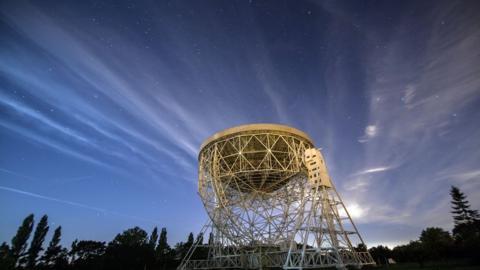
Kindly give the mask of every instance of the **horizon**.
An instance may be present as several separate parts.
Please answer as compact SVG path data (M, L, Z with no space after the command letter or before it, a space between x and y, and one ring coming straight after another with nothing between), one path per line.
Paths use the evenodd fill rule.
M51 228L47 240L57 225L62 225L62 243L69 246L74 239L108 241L123 230L138 226L150 233L155 226L167 228L170 245L184 240L190 232L196 235L208 218L197 192L197 156L202 142L217 132L238 125L263 122L284 124L305 132L324 153L330 175L367 245L397 245L416 240L425 227L440 227L450 231L452 226L449 186L458 186L467 196L473 209L480 209L480 128L476 119L480 119L480 32L479 5L474 1L355 1L284 1L197 1L119 3L115 1L55 2L1 1L0 82L0 212L0 242L10 241L24 217L34 212L36 221L44 214L48 215Z

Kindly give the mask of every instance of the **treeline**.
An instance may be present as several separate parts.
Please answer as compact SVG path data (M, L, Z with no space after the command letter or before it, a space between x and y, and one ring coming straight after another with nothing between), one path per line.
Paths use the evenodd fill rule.
M158 232L156 226L150 234L138 227L131 228L117 235L110 243L88 240L75 240L71 245L70 249L61 246L61 226L56 228L49 243L44 247L45 238L49 229L47 214L43 216L35 227L33 213L25 218L9 244L5 242L0 246L0 270L109 270L156 269L160 270L175 269L194 243L204 243L203 235L194 236L191 232L186 241L177 243L174 247L170 247L167 241L167 231L165 227ZM440 228L427 228L423 230L418 240L390 249L384 245L368 249L378 265L388 264L390 259L400 262L416 262L421 266L430 261L443 262L463 260L472 263L479 263L478 251L480 250L480 217L477 210L471 210L465 195L457 187L452 187L450 192L452 199L452 211L454 223L454 227L451 233ZM206 245L202 245L195 253L192 259L206 258L208 252ZM211 235L206 243L212 243ZM359 251L367 248L358 246Z
M389 257L396 262L405 263L403 262L417 263L422 267L428 262L441 263L445 264L458 262L462 262L470 264L480 264L480 217L477 210L472 210L465 194L456 187L452 186L450 192L452 208L451 212L453 217L454 227L451 233L441 228L435 227L426 228L421 233L418 240L412 241L405 245L396 246L392 249L382 245L368 249L372 256L378 264L382 265L389 264Z
M168 245L166 228L162 228L159 234L156 226L150 234L138 227L131 228L115 236L113 240L108 243L99 241L85 240L75 240L71 245L70 250L61 246L61 226L56 228L50 241L44 250L43 244L49 228L47 215L42 216L34 231L34 215L32 214L25 218L12 239L10 245L4 241L0 247L0 270L86 270L159 269L175 269L194 242L203 243L203 236L199 235L195 240L192 233L189 234L187 241L178 243L172 248ZM29 242L32 231L34 235Z

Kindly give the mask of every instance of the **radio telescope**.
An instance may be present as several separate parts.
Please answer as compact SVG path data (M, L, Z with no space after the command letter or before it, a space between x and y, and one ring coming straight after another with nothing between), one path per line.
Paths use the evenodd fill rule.
M308 135L301 131L287 126L274 124L250 124L231 128L220 132L207 139L202 145L199 155L199 170L198 191L210 220L202 229L201 234L210 236L208 244L194 243L180 265L178 269L255 269L272 268L295 269L332 267L343 268L350 266L360 267L376 263L366 249L361 250L355 247L359 244L365 245L344 204L330 179L322 153L314 147L314 143ZM195 250L208 249L208 257L200 259L195 258Z

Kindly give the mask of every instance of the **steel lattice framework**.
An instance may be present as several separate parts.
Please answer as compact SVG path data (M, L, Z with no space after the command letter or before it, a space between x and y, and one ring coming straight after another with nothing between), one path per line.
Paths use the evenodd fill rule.
M375 263L367 251L357 251L354 247L363 241L349 214L328 175L323 157L307 134L287 126L270 124L255 124L231 128L216 134L203 143L199 156L199 174L198 191L210 219L202 230L202 234L209 232L213 236L208 245L208 258L194 261L191 257L202 243L195 243L178 268L183 269L224 269L228 268L245 269L277 268L292 269L317 268L334 266L341 268L349 265L360 266Z

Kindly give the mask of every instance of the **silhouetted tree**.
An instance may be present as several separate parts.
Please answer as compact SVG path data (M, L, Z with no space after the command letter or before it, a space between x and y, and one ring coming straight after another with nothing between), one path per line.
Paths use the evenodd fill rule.
M104 257L106 249L105 242L93 241L80 241L76 240L72 243L71 252L70 250L72 268L76 270L88 270L103 269L104 261Z
M76 239L71 243L71 247L69 252L70 258L70 262L72 263L77 259L77 255L75 253L76 247L77 249L78 239Z
M49 269L65 269L68 263L67 256L67 250L60 245L61 237L61 225L55 229L55 230L51 240L46 250L41 259L44 268Z
M455 250L457 256L472 259L475 261L480 262L480 258L476 255L480 249L480 218L477 210L472 210L465 194L456 187L452 186L450 191L452 207L453 211L452 211L454 222L454 227L452 232L455 242L456 249Z
M407 262L411 261L409 257L409 253L407 249L407 245L397 245L399 246L395 246L392 250L392 256L395 261L400 262Z
M0 269L2 269L9 270L14 269L14 263L13 259L9 245L5 242L4 241L0 247Z
M360 244L359 243L355 249L357 252L366 252L367 250L367 248L365 244L361 243Z
M175 258L179 263L184 259L188 252L190 248L194 243L194 237L193 233L189 233L187 240L187 242L180 242L175 245L175 250L174 248L175 254Z
M413 261L419 263L420 267L424 267L424 264L427 258L425 250L420 241L411 241L407 246L410 252L410 257L412 262Z
M420 237L420 241L422 245L426 258L432 260L437 260L445 258L449 255L451 247L453 243L453 239L448 232L440 228L430 227L423 230Z
M155 227L152 232L149 239L149 245L152 250L155 250L156 248L158 237L158 231L157 227Z
M191 232L188 237L187 242L185 244L185 250L186 248L187 252L194 243L194 236L192 232Z
M166 254L169 250L170 248L167 241L167 232L166 228L162 228L161 231L157 247L157 254Z
M0 245L0 270L27 270L31 269L48 270L101 270L174 269L192 246L198 244L197 248L190 259L206 259L209 251L207 247L214 243L214 235L210 233L207 246L203 245L205 235L199 234L195 239L193 233L189 233L187 241L176 243L174 250L168 245L166 228L162 228L159 236L157 226L149 236L145 231L138 227L131 228L118 235L106 247L105 242L74 240L69 253L71 257L70 263L67 257L67 250L60 245L61 239L61 227L56 228L51 240L39 263L37 263L37 257L42 250L42 246L48 229L48 219L45 214L37 226L29 250L25 252L28 240L33 228L34 222L34 215L29 215L23 221L12 240L11 247L5 242ZM456 256L474 259L478 258L477 254L480 249L480 219L477 211L471 209L465 195L457 187L452 187L450 193L452 197L452 205L455 224L453 231L454 238L444 229L433 227L423 230L418 240L405 245L400 245L391 250L385 246L372 247L368 250L378 264L385 264L391 256L398 262L417 262L422 267L429 260L437 262L448 257L453 257L454 251L459 250ZM361 252L366 251L366 245L360 244L354 249Z
M30 244L30 248L28 250L28 256L26 262L26 268L29 269L34 269L36 264L38 255L41 250L43 250L42 246L46 235L49 229L48 222L48 216L44 215L41 219L37 226L33 236L33 238Z
M208 247L204 246L203 244L204 240L204 236L203 233L199 233L196 238L194 244L195 246L196 244L196 248L193 253L191 259L197 260L206 259L208 255Z
M162 269L166 269L173 257L172 255L173 255L169 245L167 241L167 232L166 228L162 228L161 231L158 243L156 250L156 258L158 266Z
M391 250L386 246L378 245L380 246L370 248L369 251L375 261L380 265L388 264L388 258L392 257L391 256Z
M471 223L479 219L480 217L477 210L471 210L470 205L466 198L465 194L456 187L452 185L451 189L450 194L452 198L452 202L451 200L453 210L452 212L454 220L455 226L466 223Z
M11 258L14 266L18 264L20 257L24 256L27 245L27 241L32 231L34 223L34 215L30 214L23 220L22 224L18 229L16 234L11 241L12 245L11 250Z
M127 270L134 269L145 269L150 267L154 261L154 254L149 245L146 232L139 227L135 227L127 230L122 233L117 235L108 245L106 253L106 269L112 269L119 270L123 269Z
M202 245L204 240L204 238L203 233L199 233L197 236L196 241L195 239L195 244Z
M398 262L414 262L419 263L421 267L423 267L426 259L426 257L424 249L420 241L410 241L410 243L406 245L404 245L396 246L392 251L392 257Z

